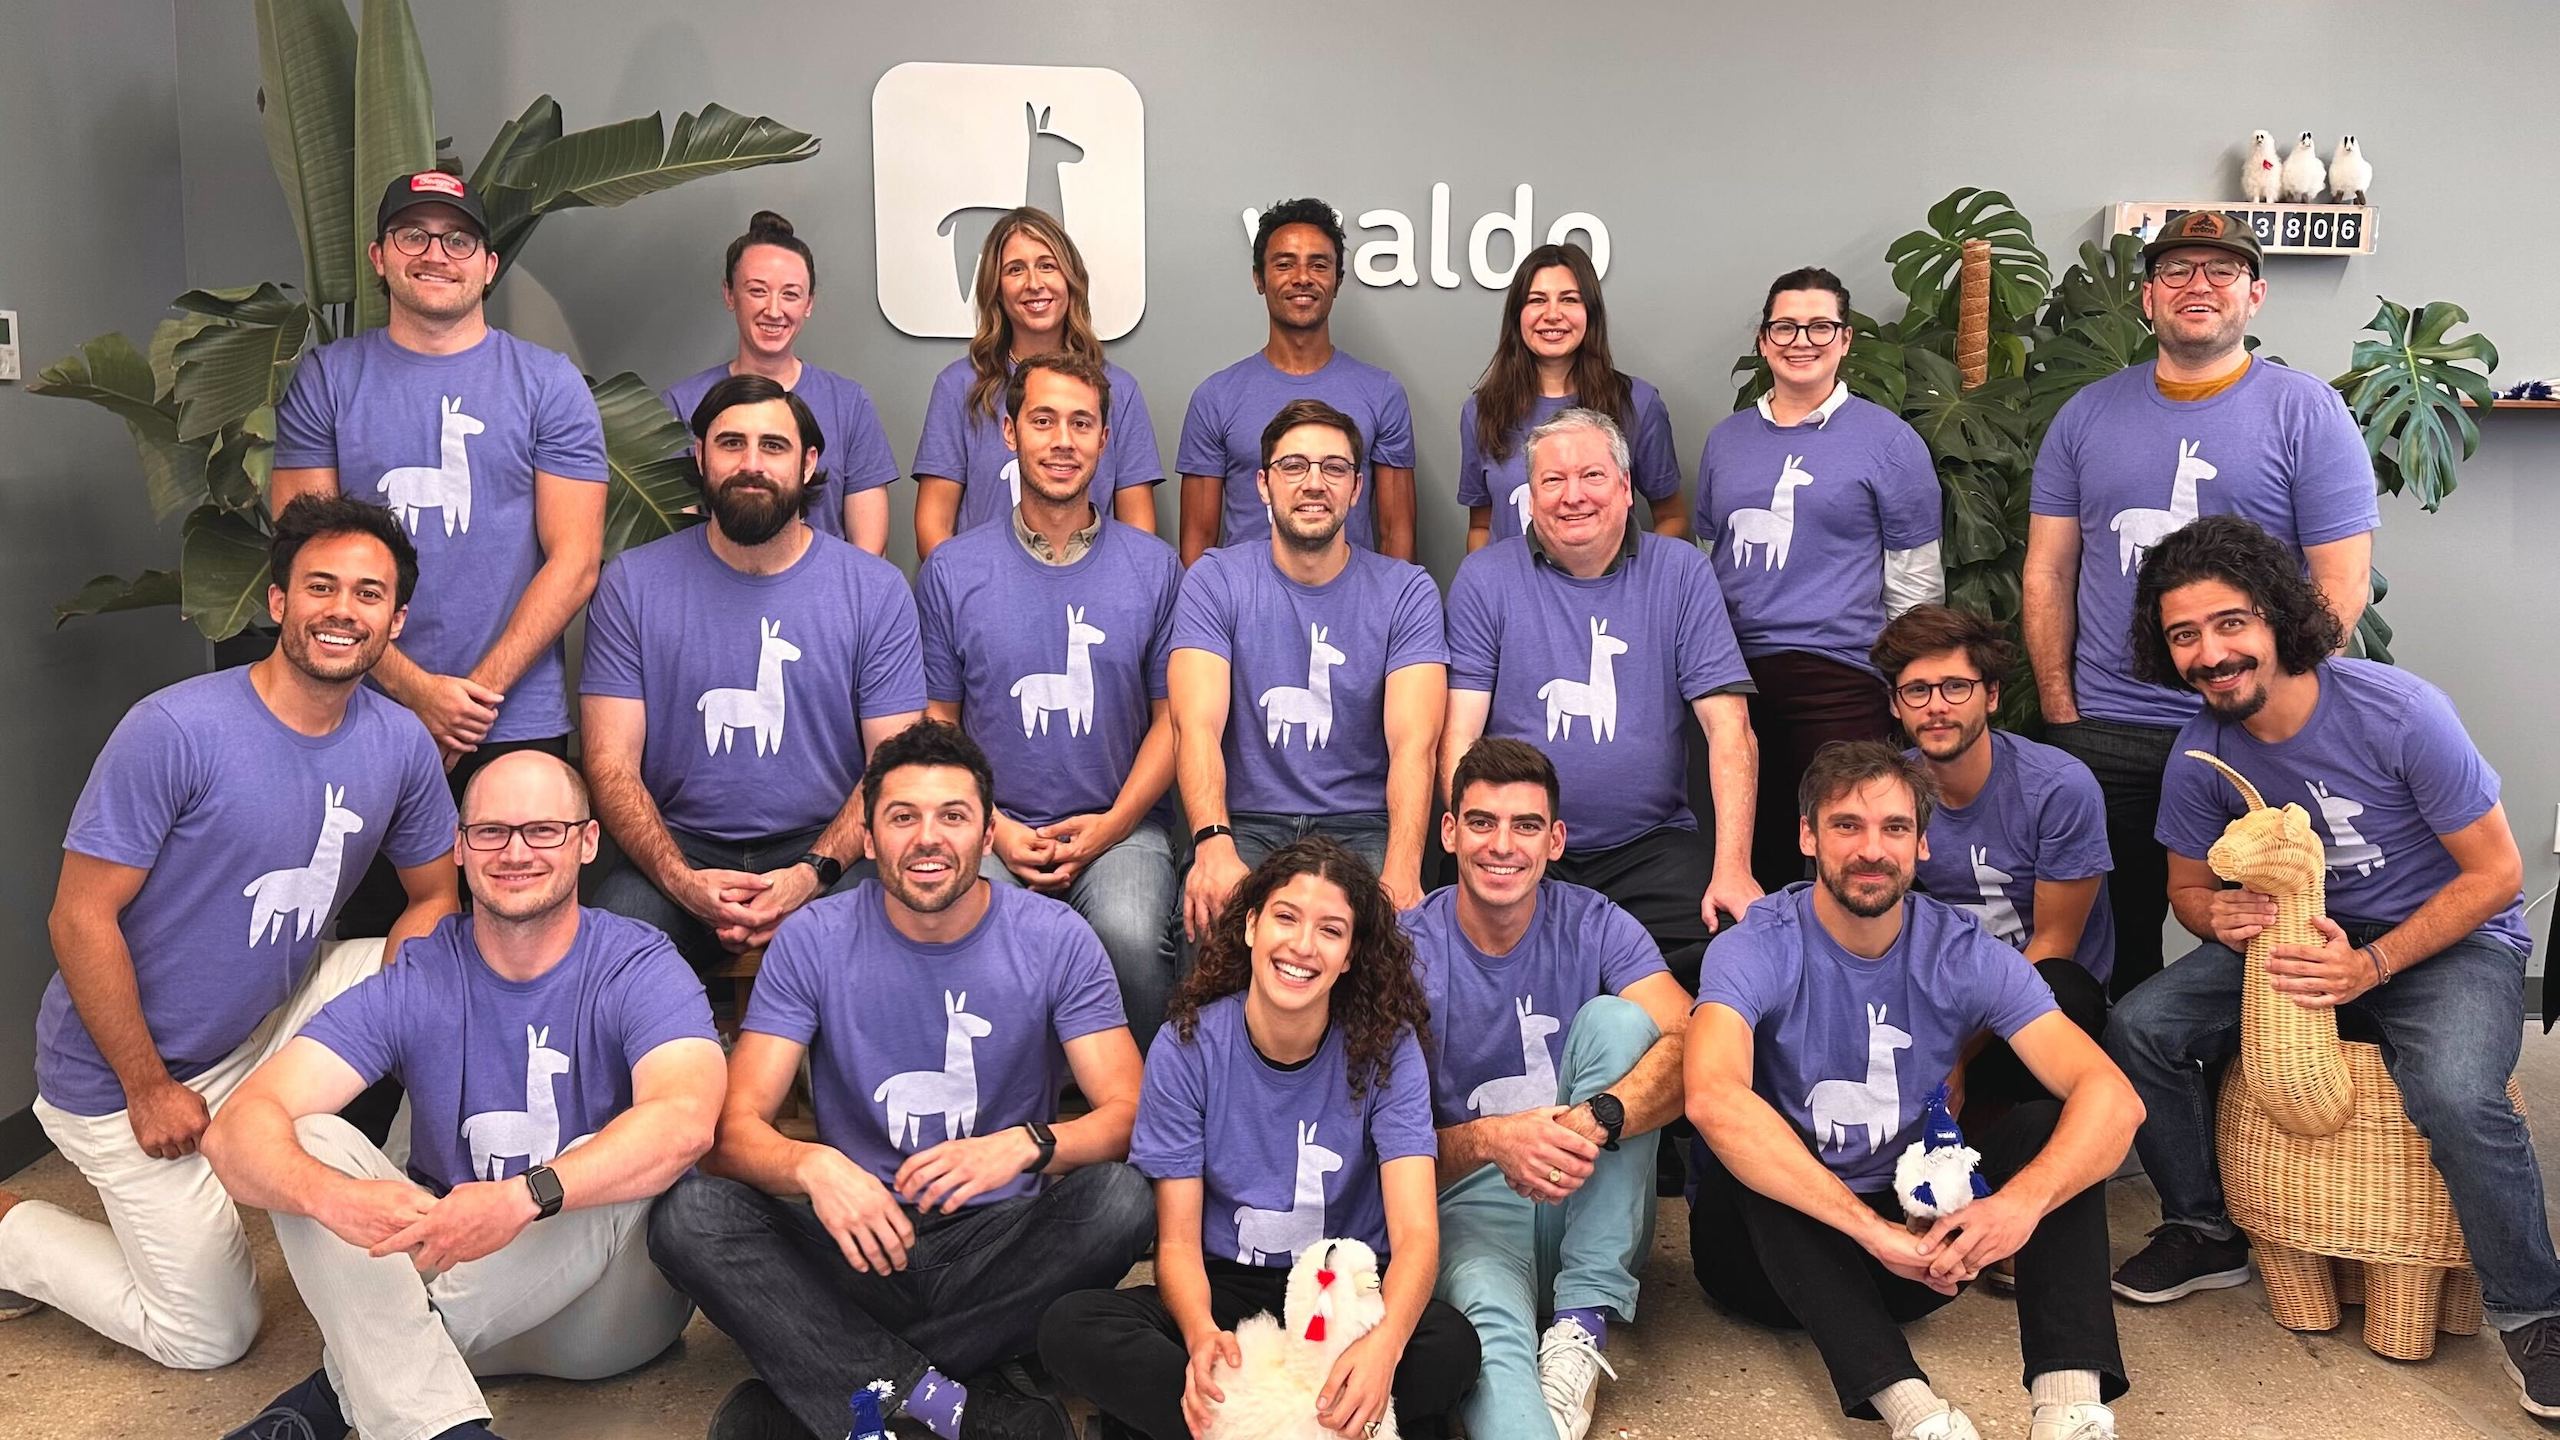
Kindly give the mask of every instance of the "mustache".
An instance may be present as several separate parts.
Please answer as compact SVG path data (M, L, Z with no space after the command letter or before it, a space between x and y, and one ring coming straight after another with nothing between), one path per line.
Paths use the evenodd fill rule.
M2189 681L2198 685L2229 678L2252 671L2258 667L2258 663L2254 658L2236 657L2218 665L2192 667L2184 673Z

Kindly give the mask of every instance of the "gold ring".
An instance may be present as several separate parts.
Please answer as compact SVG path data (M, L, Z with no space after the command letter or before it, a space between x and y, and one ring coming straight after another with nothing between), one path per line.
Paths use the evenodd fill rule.
M1561 1170L1554 1168L1549 1168L1546 1177L1549 1184L1560 1184L1563 1177Z
M1377 1435L1381 1427L1381 1421L1373 1420L1363 1427L1363 1437L1371 1437L1371 1440Z

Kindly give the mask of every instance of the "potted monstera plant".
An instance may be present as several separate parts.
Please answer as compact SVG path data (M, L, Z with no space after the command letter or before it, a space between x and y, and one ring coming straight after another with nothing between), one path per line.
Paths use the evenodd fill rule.
M100 575L55 607L57 624L76 616L173 604L209 638L221 643L264 617L267 487L278 400L307 349L385 323L388 305L365 260L367 204L396 175L440 166L466 175L488 208L493 250L512 265L545 216L569 208L616 205L702 177L812 157L819 141L768 118L742 116L714 104L680 116L670 132L658 113L570 133L548 94L505 125L468 173L437 139L425 64L407 0L366 0L360 32L342 0L256 0L264 139L292 216L304 263L299 280L186 291L142 347L119 332L99 336L42 371L31 392L91 401L123 418L134 440L155 519L182 518L177 565L128 577ZM638 376L627 372L589 382L602 415L610 468L608 551L670 532L692 500L681 451L683 429Z

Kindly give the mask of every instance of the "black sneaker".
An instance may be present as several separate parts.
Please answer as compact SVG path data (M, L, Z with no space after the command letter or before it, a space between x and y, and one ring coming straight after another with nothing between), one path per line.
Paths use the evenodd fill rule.
M2546 1317L2500 1334L2502 1365L2520 1387L2520 1404L2527 1412L2542 1418L2560 1418L2560 1317Z
M1001 1386L971 1387L960 1416L960 1440L1077 1440L1075 1431L1063 1406L1050 1397L1016 1395Z
M32 1314L43 1307L41 1302L15 1291L0 1289L0 1321L16 1320Z
M707 1431L707 1440L817 1440L761 1378L749 1378L733 1388L717 1408Z
M273 1399L261 1413L245 1425L227 1433L223 1440L345 1440L351 1431L324 1370L316 1370L305 1379Z
M2139 1303L2156 1304L2178 1299L2200 1290L2228 1288L2244 1285L2251 1275L2246 1238L2238 1235L2226 1240L2212 1238L2187 1225L2163 1224L2150 1232L2150 1244L2115 1270L2111 1287L2117 1295Z

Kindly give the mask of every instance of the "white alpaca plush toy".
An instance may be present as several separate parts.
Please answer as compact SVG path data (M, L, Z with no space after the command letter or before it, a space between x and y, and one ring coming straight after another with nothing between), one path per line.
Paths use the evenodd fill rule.
M1247 1318L1235 1331L1242 1366L1231 1370L1221 1366L1216 1380L1224 1395L1202 1440L1340 1440L1317 1421L1318 1395L1341 1352L1384 1319L1379 1270L1374 1251L1358 1240L1329 1238L1299 1253L1291 1269L1284 1301L1285 1322L1266 1313ZM1396 1440L1398 1431L1391 1403L1370 1440Z
M1950 1109L1948 1087L1942 1083L1924 1101L1922 1136L1897 1159L1894 1186L1908 1217L1917 1222L1952 1214L1990 1193L1988 1185L1978 1172L1980 1154L1966 1144Z

